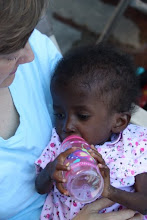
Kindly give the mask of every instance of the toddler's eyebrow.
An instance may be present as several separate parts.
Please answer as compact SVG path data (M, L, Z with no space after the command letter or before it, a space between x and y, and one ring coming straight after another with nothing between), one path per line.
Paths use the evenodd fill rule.
M77 105L73 107L77 110L85 110L85 111L89 110L89 107L86 105Z

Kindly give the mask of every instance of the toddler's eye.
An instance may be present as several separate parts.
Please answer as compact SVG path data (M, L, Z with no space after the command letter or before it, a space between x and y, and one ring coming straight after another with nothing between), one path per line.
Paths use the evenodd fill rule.
M55 117L59 119L62 119L66 116L62 113L54 113Z
M83 120L88 120L90 116L87 114L78 114L78 117L79 119L85 121Z

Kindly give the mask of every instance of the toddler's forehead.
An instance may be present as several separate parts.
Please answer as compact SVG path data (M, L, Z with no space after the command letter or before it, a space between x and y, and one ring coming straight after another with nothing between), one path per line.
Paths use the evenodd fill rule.
M73 96L71 97L76 97L78 101L79 100L82 98L86 98L87 102L90 100L91 102L91 98L94 102L102 101L103 100L103 96L100 95L100 90L98 86L99 85L87 83L83 82L85 83L79 81L75 82L71 81L70 83L65 86L59 87L62 89L59 91L64 91L65 93L70 94Z
M92 94L95 98L100 98L100 90L103 90L102 85L101 87L100 83L96 82L96 80L90 81L86 79L79 78L77 77L78 78L69 79L65 80L67 79L62 80L54 81L52 86L54 90L60 88L60 91L66 90L66 92L71 92L78 95L82 93L82 95Z

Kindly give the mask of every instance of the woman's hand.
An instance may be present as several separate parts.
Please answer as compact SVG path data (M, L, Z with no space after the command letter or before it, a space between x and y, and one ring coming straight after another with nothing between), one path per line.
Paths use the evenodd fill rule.
M142 220L143 218L143 216L139 214L135 214L135 212L133 211L128 209L122 210L115 212L105 213L99 214L98 212L103 209L107 207L112 205L113 203L111 200L104 198L97 200L94 202L85 206L84 207L78 214L77 216L72 219L75 220Z

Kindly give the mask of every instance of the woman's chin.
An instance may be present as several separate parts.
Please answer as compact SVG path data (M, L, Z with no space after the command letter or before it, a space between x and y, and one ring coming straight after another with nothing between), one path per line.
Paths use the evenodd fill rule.
M2 83L0 81L0 88L2 88L9 87L12 83L15 77L15 74L12 74L8 76Z

